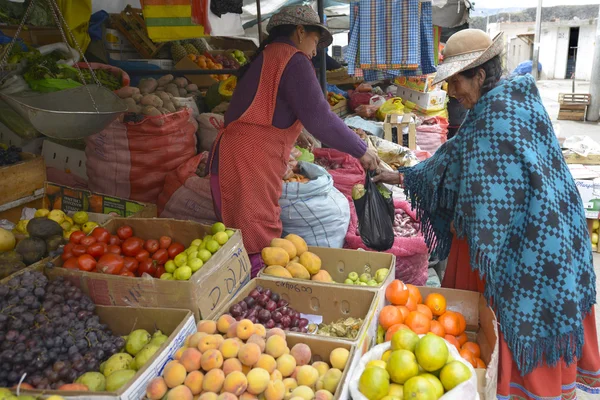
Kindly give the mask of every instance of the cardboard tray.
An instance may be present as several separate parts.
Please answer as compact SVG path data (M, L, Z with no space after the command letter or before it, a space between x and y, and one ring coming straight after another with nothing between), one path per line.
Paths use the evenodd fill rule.
M232 298L250 279L251 265L242 241L241 231L236 231L226 244L198 271L187 281L169 281L152 278L127 277L56 268L47 270L50 277L62 276L80 288L98 304L137 307L157 307L187 309L191 310L197 320L208 318ZM172 237L174 241L189 246L193 240L203 237L210 232L210 227L195 222L170 219L122 218L113 218L103 226L114 235L120 226L127 225L132 227L135 235L145 240L156 239L164 235ZM62 264L62 260L58 258L53 261L59 268Z
M0 167L0 211L7 209L12 208L11 203L33 195L40 194L43 189L46 178L46 169L44 159L31 153L19 153L22 161L12 165L4 166Z

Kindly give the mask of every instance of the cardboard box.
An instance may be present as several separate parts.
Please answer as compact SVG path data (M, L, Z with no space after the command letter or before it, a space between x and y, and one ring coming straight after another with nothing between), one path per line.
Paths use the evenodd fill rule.
M14 207L14 202L17 202L24 198L38 194L43 190L46 179L46 170L43 158L30 153L20 153L21 162L11 165L0 167L0 212Z
M415 104L422 109L426 111L436 111L443 110L446 105L446 99L447 93L442 90L437 90L425 93L403 87L398 87L397 94L398 97L402 98L403 102L410 102Z
M237 230L226 244L199 270L187 281L171 281L149 278L127 277L55 268L48 270L50 277L63 276L81 289L98 304L137 307L157 307L187 309L192 310L196 319L208 318L232 298L250 279L251 265L242 241L241 233ZM127 225L132 227L135 235L145 240L156 239L164 235L172 237L173 241L181 243L187 247L194 240L210 233L210 227L193 222L170 219L113 218L103 226L114 235L120 226ZM59 268L63 263L59 258L53 261Z
M384 139L391 142L408 148L412 150L416 150L416 133L415 116L412 114L406 114L402 115L396 114L387 114L383 125L384 133Z
M86 159L85 151L61 145L46 139L43 144L42 149L42 157L43 157L47 167L52 167L65 172L73 174L87 181Z

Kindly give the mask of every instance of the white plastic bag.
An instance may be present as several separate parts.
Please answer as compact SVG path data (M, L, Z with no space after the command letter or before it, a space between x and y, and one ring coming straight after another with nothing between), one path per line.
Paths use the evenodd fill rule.
M370 105L380 107L384 104L385 104L386 100L385 97L384 97L380 95L376 95L370 98Z
M214 142L219 132L224 126L224 118L222 115L211 113L203 113L196 117L198 124L198 130L197 132L198 142L202 151L211 151Z
M445 393L439 400L480 400L477 387L477 377L474 369L471 364L462 358L456 348L445 341L446 345L454 359L461 362L466 365L471 373L470 379L462 383L453 389ZM387 342L373 347L370 351L363 355L356 369L352 372L352 376L350 380L350 392L353 400L368 400L358 389L358 383L367 363L373 360L379 360L383 355L391 346L391 342ZM422 337L425 335L418 335Z

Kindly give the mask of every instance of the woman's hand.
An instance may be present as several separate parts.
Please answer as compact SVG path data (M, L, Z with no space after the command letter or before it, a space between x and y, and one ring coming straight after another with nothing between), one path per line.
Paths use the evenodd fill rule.
M398 172L390 171L380 171L373 179L374 182L377 183L379 182L392 185L401 185L403 182L403 175Z
M370 171L375 170L378 168L379 164L380 161L376 151L372 148L368 148L366 152L360 159L360 161L364 169Z
M307 131L303 129L300 135L297 140L297 145L310 151L312 151L312 149L316 147L316 141Z

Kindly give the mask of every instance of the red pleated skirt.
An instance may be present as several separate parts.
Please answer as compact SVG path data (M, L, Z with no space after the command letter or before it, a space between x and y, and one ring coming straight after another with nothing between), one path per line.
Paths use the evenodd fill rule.
M497 398L501 400L519 400L523 399L544 400L576 399L576 389L592 394L592 398L600 398L600 357L594 307L591 312L583 317L584 331L584 346L581 359L567 366L563 360L554 367L543 365L522 377L500 330ZM477 272L471 270L468 244L466 240L454 239L448 260L448 263L442 286L448 288L475 291L483 293L485 286L485 281L480 279Z

